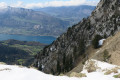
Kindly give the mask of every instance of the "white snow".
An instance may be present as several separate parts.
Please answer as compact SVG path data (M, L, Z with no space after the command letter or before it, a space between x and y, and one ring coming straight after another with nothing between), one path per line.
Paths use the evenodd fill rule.
M112 77L115 75L115 73L107 75L104 75L105 71L102 70L110 70L116 67L120 67L119 66L113 65L108 63L95 60L91 59L93 61L95 61L95 65L96 65L100 68L98 69L94 72L88 73L86 69L84 68L88 65L86 64L90 61L86 61L85 66L84 64L83 71L80 73L84 73L88 76L80 79L81 80L120 80L120 78L116 78ZM120 68L118 71L119 73L116 73L119 74L120 73Z
M79 79L82 80L120 80L119 78L115 78L110 75L105 75L99 72L94 72L90 73L87 73L87 79L86 77Z
M85 68L89 62L90 61L94 61L95 63L93 64L97 65L98 68L99 66L100 70L98 71L102 70L111 69L116 67L120 67L119 66L110 64L105 62L98 61L93 59L87 61L86 62L83 68L83 71L86 70Z
M51 46L50 51L53 51L53 48Z
M99 67L101 68L99 69L98 69L94 72L88 73L86 69L84 68L87 66L88 60L86 63L84 67L82 72L80 73L84 73L88 76L87 77L79 78L72 77L62 76L55 76L47 74L44 73L32 68L21 67L13 65L6 65L0 64L0 80L120 80L120 78L114 78L113 75L118 73L113 73L108 75L104 75L105 72L102 70L107 69L111 69L116 67L120 67L115 65L114 65L99 61L95 60L91 60L96 62L94 63ZM120 69L118 70L119 72L120 74Z
M107 39L102 39L100 40L99 41L99 46L102 46L103 44L103 42Z
M46 66L42 65L42 69L44 69L44 67Z
M23 68L16 66L10 65L6 65L0 64L0 80L81 80L78 78L70 78L66 76L54 76L47 74L41 72L35 69L23 67Z

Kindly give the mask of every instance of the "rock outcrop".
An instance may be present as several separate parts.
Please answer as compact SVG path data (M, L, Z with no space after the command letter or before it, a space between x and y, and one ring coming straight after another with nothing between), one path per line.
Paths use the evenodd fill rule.
M48 46L43 49L42 53L40 53L36 56L35 65L37 67L41 70L46 73L58 74L61 72L67 72L74 68L76 66L77 62L78 59L79 61L79 62L86 58L87 60L87 54L85 54L87 47L91 45L92 41L96 35L99 35L105 38L110 36L113 35L120 30L120 0L101 0L94 11L92 12L91 16L86 19L84 19L80 22L72 27L68 29L68 31L57 38L57 40L52 43L52 44Z

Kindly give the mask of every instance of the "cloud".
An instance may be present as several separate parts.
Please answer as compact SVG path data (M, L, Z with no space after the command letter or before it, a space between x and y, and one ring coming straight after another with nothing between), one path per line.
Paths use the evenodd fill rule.
M62 1L53 0L55 1L50 1L42 3L43 2L37 3L29 3L25 4L24 2L20 1L18 1L18 2L14 4L14 3L10 5L6 4L8 3L2 2L0 4L0 8L5 8L6 6L17 7L28 8L29 9L43 7L54 7L67 6L71 6L84 5L95 5L93 6L97 5L98 1L93 0L95 1L91 0L74 0L64 1L60 0Z
M0 9L8 8L7 7L8 5L4 2L0 2Z
M24 7L29 8L42 7L54 7L67 6L75 6L84 4L86 0L71 0L69 1L53 1L42 3L36 3L28 4Z
M20 1L17 2L17 3L9 5L12 7L24 7L24 2Z
M88 5L96 6L99 2L99 0L95 1L86 1L85 4Z

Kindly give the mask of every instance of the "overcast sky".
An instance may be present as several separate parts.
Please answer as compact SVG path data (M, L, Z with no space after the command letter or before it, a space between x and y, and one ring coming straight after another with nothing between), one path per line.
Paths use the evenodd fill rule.
M53 7L66 6L70 6L85 5L89 5L96 6L97 4L100 0L0 0L0 8L4 8L8 6L17 7L29 8L29 9L33 8L44 7Z

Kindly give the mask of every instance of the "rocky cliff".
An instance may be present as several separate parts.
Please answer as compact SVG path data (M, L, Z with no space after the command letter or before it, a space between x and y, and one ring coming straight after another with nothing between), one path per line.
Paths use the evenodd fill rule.
M118 31L119 31L120 27L120 0L101 0L94 11L92 12L91 16L86 19L83 19L82 21L68 29L68 31L57 38L57 40L52 43L52 44L48 46L43 49L42 53L40 53L36 56L35 65L37 67L41 70L46 73L58 74L61 72L67 72L74 68L77 64L77 61L79 61L79 62L86 58L87 60L87 56L89 53L87 54L85 53L87 48L92 44L92 40L94 39L96 35L99 35L106 38L112 35Z

